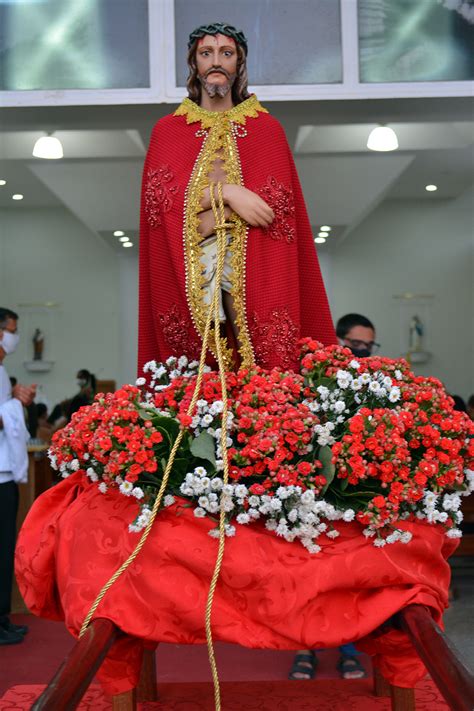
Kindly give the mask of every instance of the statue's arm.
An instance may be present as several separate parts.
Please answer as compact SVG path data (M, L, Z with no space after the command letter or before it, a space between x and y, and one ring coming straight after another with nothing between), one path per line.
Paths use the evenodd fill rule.
M265 201L258 195L244 186L226 183L223 184L223 197L225 205L252 226L268 227L274 219L274 215L273 211ZM204 210L209 210L211 206L210 201L209 186L203 192L203 196L201 200L201 206Z

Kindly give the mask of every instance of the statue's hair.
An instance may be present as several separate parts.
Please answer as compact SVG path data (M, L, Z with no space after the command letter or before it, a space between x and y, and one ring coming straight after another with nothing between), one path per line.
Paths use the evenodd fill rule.
M250 96L248 89L248 78L246 62L246 55L244 50L240 45L236 43L237 55L237 75L232 88L232 98L234 105L239 104ZM188 96L193 102L199 104L201 99L202 86L198 76L196 57L198 39L196 39L188 50L188 59L189 73L186 86L187 86Z

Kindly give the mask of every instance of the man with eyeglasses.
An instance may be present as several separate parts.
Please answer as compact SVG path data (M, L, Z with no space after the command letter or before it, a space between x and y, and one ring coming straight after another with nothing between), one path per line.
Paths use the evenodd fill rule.
M340 318L337 323L336 328L336 334L341 345L349 348L355 357L363 358L368 357L377 352L381 345L374 341L376 334L374 325L369 319L362 315L354 313L350 313Z

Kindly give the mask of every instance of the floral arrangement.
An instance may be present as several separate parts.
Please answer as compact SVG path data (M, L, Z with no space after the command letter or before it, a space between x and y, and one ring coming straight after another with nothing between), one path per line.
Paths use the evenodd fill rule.
M474 489L474 425L464 413L453 410L454 403L437 379L414 376L406 361L375 357L356 360L348 349L337 346L324 347L312 338L300 341L300 373L256 368L225 374L228 403L227 436L228 483L224 486L221 435L223 404L219 374L206 366L194 414L187 416L196 383L198 363L172 357L164 364L146 363L144 377L114 393L97 395L92 405L80 408L69 425L54 435L50 453L52 464L65 477L77 471L97 484L102 493L115 486L123 495L136 498L139 511L129 530L140 531L147 525L171 450L180 429L186 429L174 461L162 505L194 505L194 516L217 519L222 505L226 513L226 534L235 535L236 527L262 520L267 528L288 541L299 540L311 553L321 550L316 541L322 534L333 539L340 534L335 522L357 520L377 547L398 541L408 543L412 534L397 526L398 522L415 518L443 526L449 537L460 537L461 497ZM209 534L219 536L217 526Z

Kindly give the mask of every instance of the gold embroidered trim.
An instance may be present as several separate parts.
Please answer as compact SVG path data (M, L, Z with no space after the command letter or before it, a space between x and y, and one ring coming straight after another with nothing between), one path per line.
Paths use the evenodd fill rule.
M188 303L195 327L202 339L206 322L207 308L204 302L204 283L203 266L201 262L203 251L201 246L202 238L199 232L199 213L202 209L200 204L204 190L209 184L209 176L217 156L223 160L227 183L242 185L242 180L239 155L232 128L231 112L205 112L216 116L205 139L195 163L187 189L184 210L184 248L186 268L186 287ZM234 213L231 219L233 223L231 231L232 238L229 246L232 270L231 279L231 294L233 298L237 325L241 346L239 350L242 361L242 367L250 367L255 361L247 321L245 299L245 273L247 230L247 223ZM221 337L221 347L227 369L232 369L233 353L225 337ZM208 342L214 343L214 326Z
M202 108L188 98L185 98L180 105L174 112L175 116L185 115L187 124L200 121L202 129L208 129L224 118L234 123L245 125L247 117L256 118L259 112L269 113L259 102L256 95L252 94L249 98L227 111L223 112L206 110Z

